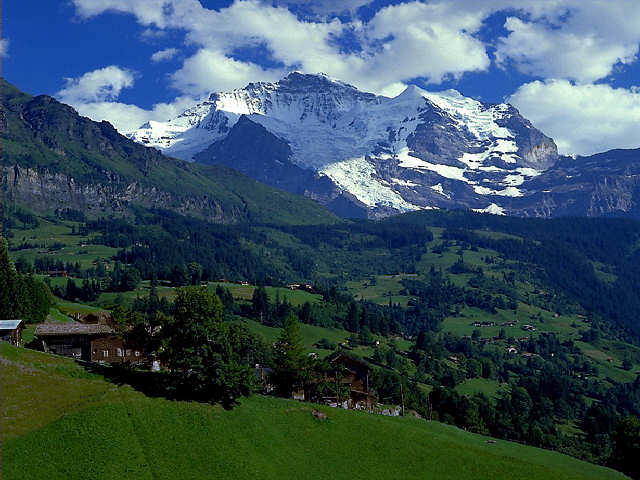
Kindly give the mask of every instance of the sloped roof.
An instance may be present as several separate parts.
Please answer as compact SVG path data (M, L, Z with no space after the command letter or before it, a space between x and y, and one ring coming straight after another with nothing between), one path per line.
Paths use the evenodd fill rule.
M0 320L0 330L13 330L17 328L22 322L23 324L23 320L19 319L14 319L12 320Z
M38 325L35 330L35 336L49 336L72 335L87 335L110 334L115 332L110 326L102 324L85 324L77 322L53 323L43 323Z
M343 363L349 363L357 365L360 367L368 369L370 368L368 364L361 360L345 354L341 352L336 352L330 355L328 359L329 363L334 363L338 362Z

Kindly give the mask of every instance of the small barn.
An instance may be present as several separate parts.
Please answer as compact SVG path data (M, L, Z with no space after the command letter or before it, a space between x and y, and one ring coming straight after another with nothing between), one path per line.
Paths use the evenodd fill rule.
M41 344L44 351L88 361L103 363L144 363L145 358L141 349L128 345L122 335L109 325L92 323L88 324L76 322L68 322L66 323L44 323L37 326L35 332L35 337Z
M20 319L15 319L11 320L0 320L0 338L4 341L16 346L22 346L22 333L25 327L24 321Z

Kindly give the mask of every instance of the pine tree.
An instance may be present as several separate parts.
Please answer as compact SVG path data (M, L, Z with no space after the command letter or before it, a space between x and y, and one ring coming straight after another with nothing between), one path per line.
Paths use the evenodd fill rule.
M255 315L261 323L265 323L269 318L269 311L270 307L268 295L265 288L261 286L254 290L252 297L252 308Z
M0 237L0 318L8 319L15 317L16 303L17 299L15 298L17 275L9 259L7 241L2 237Z
M274 347L274 370L272 378L279 395L289 397L295 388L303 387L306 379L306 359L299 322L295 314L291 311L286 319L284 328L279 338Z

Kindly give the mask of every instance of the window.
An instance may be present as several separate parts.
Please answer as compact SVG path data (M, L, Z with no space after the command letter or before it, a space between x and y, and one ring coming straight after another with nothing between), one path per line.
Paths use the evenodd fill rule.
M103 350L103 357L108 357L109 355L109 350Z
M135 356L138 357L140 356L140 352L139 351L135 351Z
M123 350L121 348L117 348L117 356L122 357L123 355Z
M132 354L132 350L130 349L126 349L126 356L131 356Z

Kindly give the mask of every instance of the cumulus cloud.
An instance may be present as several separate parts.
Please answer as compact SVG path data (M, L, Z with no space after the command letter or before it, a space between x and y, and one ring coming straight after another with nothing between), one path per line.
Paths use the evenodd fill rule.
M152 62L157 63L169 60L173 58L179 51L175 48L165 48L167 49L160 50L152 54L151 59Z
M614 2L604 2L597 0L558 0L550 2L541 2L534 8L520 7L529 15L526 20L513 16L506 19L505 27L510 33L498 42L496 57L500 64L510 60L522 73L545 78L564 78L586 83L607 77L618 63L629 64L636 60L640 41L640 30L636 27L640 22L640 3L634 0L621 0Z
M121 91L134 85L134 75L131 71L117 66L112 65L103 68L88 72L77 78L66 79L66 86L55 95L59 100L74 107L79 113L96 121L108 120L119 132L126 132L137 128L148 120L155 120L164 121L176 116L195 102L194 97L180 96L170 103L158 103L150 110L146 110L134 105L117 102Z
M266 70L253 63L238 61L225 55L218 51L207 49L201 49L194 55L186 60L181 69L171 75L172 86L183 92L197 96L216 90L227 90L243 86L252 81L261 80L277 80L285 73L281 70Z
M368 90L379 92L396 83L420 77L436 83L450 77L457 77L468 71L485 70L490 64L483 43L474 37L488 9L456 8L448 2L440 1L427 4L418 1L382 8L369 22L314 19L301 19L285 7L254 0L236 1L226 8L215 10L205 8L196 0L163 0L163 8L150 8L147 2L136 0L74 0L78 14L86 18L108 11L134 14L141 25L158 29L172 28L186 31L186 42L201 48L172 78L176 86L184 85L189 94L198 86L215 86L213 81L203 82L199 80L191 82L181 80L185 72L212 70L219 85L242 86L233 79L246 83L246 78L241 72L266 75L251 80L265 79L271 72L253 63L240 61L231 55L237 48L263 46L269 53L271 61L284 65L283 70L297 69L308 72L324 72ZM335 40L347 31L356 37L362 48L357 52L345 53ZM325 1L313 5L339 9L341 3ZM342 5L356 8L370 2L355 0ZM301 0L292 0L297 4L306 4ZM505 0L491 0L489 4Z
M164 0L72 0L77 13L80 17L85 19L93 17L109 11L119 13L127 13L135 15L140 23L147 26L154 24L159 28L164 28L166 25L165 21L166 15L165 7L170 7L171 2Z
M473 36L481 26L483 17L481 13L458 15L454 4L444 2L431 4L414 2L391 6L381 9L366 26L366 37L374 42L367 54L367 61L362 69L354 73L362 78L361 82L372 83L364 79L373 78L383 86L420 77L432 83L439 83L449 76L458 77L465 72L486 70L490 63L484 44Z
M640 129L640 90L634 89L614 88L605 84L576 85L566 80L550 80L545 82L535 81L523 85L507 100L515 106L540 129L554 138L561 152L565 154L587 155L615 148L640 148L638 137Z
M327 20L320 17L301 19L285 7L290 6L307 7L327 13L356 9L371 2L367 0L279 0L272 2L253 0L237 0L227 7L216 10L206 8L197 0L73 0L79 17L89 18L108 11L132 14L140 24L155 32L165 29L185 30L187 42L229 56L237 47L266 46L273 60L309 72L323 71L361 86L379 90L391 84L419 77L433 83L468 72L486 70L490 62L485 45L476 36L488 16L503 9L511 12L505 23L508 34L497 42L496 59L503 64L510 62L524 73L545 78L565 78L585 83L606 77L618 63L627 64L635 60L640 42L640 4L635 0L604 2L600 0L550 0L524 3L518 0L450 1L440 0L412 1L382 8L366 24L357 19L344 23L338 19ZM345 54L333 41L346 31L355 32L361 48L358 53Z
M65 87L56 94L63 102L72 104L83 102L95 102L108 100L112 100L118 97L123 88L132 87L134 83L134 75L132 71L113 65L88 72L77 78L67 78Z

